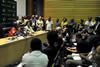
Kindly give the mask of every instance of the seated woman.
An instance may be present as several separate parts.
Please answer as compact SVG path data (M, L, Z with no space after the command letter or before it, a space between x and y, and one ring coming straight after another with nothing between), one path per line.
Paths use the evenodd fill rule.
M32 35L32 34L34 31L31 26L30 24L32 23L29 21L27 21L26 24L25 28L24 26L26 34Z

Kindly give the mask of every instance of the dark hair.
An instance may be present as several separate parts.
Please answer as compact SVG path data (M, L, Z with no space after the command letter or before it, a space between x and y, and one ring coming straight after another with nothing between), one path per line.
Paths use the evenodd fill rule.
M51 45L54 44L58 39L58 36L56 32L54 31L50 31L49 33L48 31L47 37L48 41ZM52 44L51 44L51 43L52 43Z
M76 38L82 38L82 37L81 33L76 33Z
M32 52L34 50L41 50L42 43L40 39L36 38L35 38L33 39L32 39L31 44L31 48Z
M92 19L92 17L89 17L88 20L91 21Z
M81 22L84 22L84 19L81 19Z
M74 22L74 18L73 19L72 17L71 22Z
M98 17L95 17L95 21L98 22Z
M51 21L51 16L49 16L48 21Z
M57 19L56 22L59 22L59 19Z
M84 33L88 33L88 31L89 30L85 29L81 32Z

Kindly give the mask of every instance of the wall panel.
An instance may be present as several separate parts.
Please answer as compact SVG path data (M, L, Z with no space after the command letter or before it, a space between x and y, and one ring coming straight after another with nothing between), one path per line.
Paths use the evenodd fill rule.
M98 16L100 16L100 0L45 0L44 3L44 17L47 19L50 15L53 19L55 23L56 18L60 18L60 20L64 17L68 18L68 20L69 20L74 17L76 22L79 22L79 19L83 18L86 19L91 16L93 17Z

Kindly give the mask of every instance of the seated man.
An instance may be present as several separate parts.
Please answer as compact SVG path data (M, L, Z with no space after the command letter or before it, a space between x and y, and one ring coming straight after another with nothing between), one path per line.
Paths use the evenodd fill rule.
M77 43L77 46L73 48L74 47L68 47L67 50L73 53L73 52L76 53L83 53L90 52L92 47L91 48L91 44L90 46L87 41L84 39L82 39L82 35L79 33L78 33L74 36L76 36L75 39ZM84 50L84 48L85 48L85 49Z
M82 53L78 54L80 53L73 54L72 52L72 55L68 55L67 58L66 64L65 65L66 67L70 67L70 65L75 65L73 66L78 65L86 64L89 65L93 62L93 58L94 52L95 51L94 46L89 53Z
M47 37L48 43L48 47L42 51L46 54L47 54L49 60L48 67L51 67L53 62L54 62L54 59L57 53L57 51L59 47L58 42L57 44L58 38L58 36L56 32L54 31L50 31L49 33L48 31Z
M41 49L42 44L40 39L36 38L34 38L33 40L32 38L31 45L31 51L30 51L24 55L22 59L22 63L24 64L24 67L47 67L48 63L48 59L47 55L46 55L40 51Z
M85 22L85 25L89 26L93 26L94 24L93 20L92 22L92 17L90 17L89 16L88 21Z

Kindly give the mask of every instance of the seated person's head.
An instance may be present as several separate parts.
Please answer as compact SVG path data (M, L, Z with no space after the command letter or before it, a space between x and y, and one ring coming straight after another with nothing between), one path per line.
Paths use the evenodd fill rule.
M98 17L95 17L95 21L98 22Z
M48 21L51 21L51 15L48 19Z
M57 19L56 22L57 24L59 21L59 19Z
M82 24L84 21L84 19L79 20L81 21Z
M76 41L80 41L78 40L82 39L82 37L81 33L77 33L76 36Z
M32 51L37 50L41 50L42 43L40 39L36 38L34 38L33 40L32 38L31 45L31 49Z
M56 42L58 38L58 36L56 32L54 31L50 31L49 33L48 31L47 38L49 43L53 43L53 45L55 41Z
M88 34L88 30L87 29L83 29L82 34L84 36L86 36Z
M89 17L88 20L91 21L92 21L92 17Z
M71 22L74 22L74 18L73 19L72 17Z
M28 16L24 16L24 19L28 19Z

